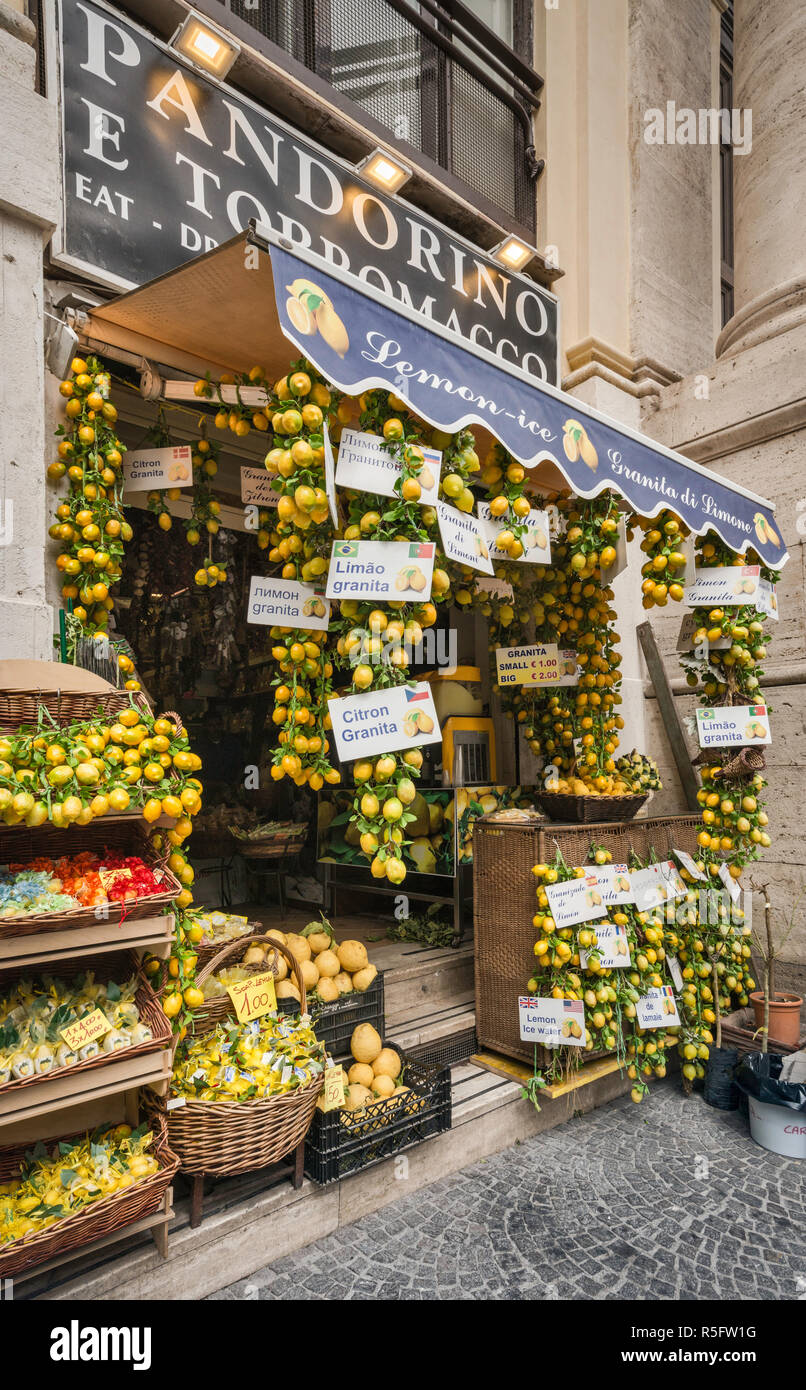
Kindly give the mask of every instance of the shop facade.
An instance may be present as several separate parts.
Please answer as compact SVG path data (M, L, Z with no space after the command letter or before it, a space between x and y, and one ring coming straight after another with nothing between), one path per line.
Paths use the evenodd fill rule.
M174 32L186 13L63 0L39 30L4 9L11 87L26 118L2 194L6 263L16 276L4 310L21 349L5 388L6 452L30 463L6 515L5 582L11 619L2 657L52 660L54 634L75 641L75 622L54 623L65 593L46 532L56 493L43 474L69 393L59 388L74 357L111 372L116 432L131 457L172 449L181 470L126 484L138 571L123 580L119 632L145 689L184 721L226 815L204 828L206 852L189 848L204 905L273 901L272 860L219 852L240 793L266 792L261 820L281 824L308 883L345 893L350 913L368 908L360 890L373 891L383 920L408 896L444 907L461 935L463 847L473 875L470 822L446 849L476 793L512 813L511 787L538 788L555 747L532 706L505 698L520 663L575 654L552 648L540 594L529 593L530 613L507 618L508 593L479 600L471 565L451 573L452 617L438 618L434 548L398 514L366 521L361 476L328 452L345 431L381 430L391 446L403 415L400 466L411 493L373 492L420 502L428 459L410 467L416 422L436 432L459 480L454 525L479 502L473 469L503 506L472 527L481 554L507 564L536 549L578 547L557 598L580 607L571 624L602 657L591 726L565 718L556 763L561 795L637 796L636 774L609 749L581 780L566 756L573 730L582 767L588 726L653 755L661 773L644 834L665 864L676 847L697 855L699 814L678 716L693 681L676 677L682 593L710 535L720 556L751 554L756 585L791 557L774 595L787 663L767 668L763 684L799 691L797 623L797 527L780 503L798 490L796 473L782 489L771 465L792 449L799 408L779 369L782 337L797 357L803 286L760 284L754 232L737 216L734 265L729 261L719 144L659 147L645 137L651 64L663 8L598 7L448 6L438 25L390 3L391 37L340 32L330 6L314 6L316 44L301 22L262 33L249 7L206 5L197 12L236 62L221 81L186 60ZM364 615L367 677L327 692L339 705L297 755L270 738L298 709L297 682L313 684L351 653L349 622L325 660L330 605L388 591L367 584L360 547L377 527L427 570L400 569L420 603L428 657L399 657L417 685L404 698L430 702L449 652L468 708L443 704L452 741L428 748L439 707L397 712L425 771L419 860L397 851L378 807L342 805L320 736L330 732L342 767L356 769L354 700L410 688L381 679L373 645L396 617ZM679 103L713 105L720 50L727 81L729 18L736 18L735 91L751 86L751 14L688 0L666 86L679 68ZM288 502L281 463L262 464L268 449L321 467L322 497L304 503L316 526L347 525L332 554L289 544L270 514ZM282 1225L286 1249L351 1218L349 1197L325 1190L292 1220L279 1189L247 1197L268 1241ZM253 640L272 620L235 611L245 603L276 617L278 566L289 603L308 584L304 654ZM743 210L774 217L747 192L775 156L762 139L734 156ZM653 541L653 516L693 538L661 589L642 579L647 554L668 556L673 530ZM606 1062L591 1104L617 1093L624 1080L606 1061L617 1048L604 1017L586 1041ZM786 907L803 871L767 846L765 874ZM487 1152L548 1122L522 1114L508 1126L490 1121L474 1151ZM400 750L368 741L367 799L390 805L379 763ZM233 1234L229 1216L184 1246L206 1292L204 1241ZM673 689L671 699L636 633L648 616ZM769 226L782 274L798 257L785 219ZM165 1284L142 1251L126 1269L129 1289ZM457 1137L434 1129L443 1172L459 1165ZM784 986L797 987L801 945L794 934L784 959ZM791 776L766 747L769 802ZM339 977L361 975L367 952L339 957L332 942ZM221 585L219 596L187 624L194 591ZM545 874L538 876L538 946L551 899ZM375 148L403 189L399 197L379 185ZM381 1202L380 1179L353 1192L356 1208ZM199 526L195 574L176 549ZM347 821L371 871L330 827ZM312 792L325 838L304 840ZM480 110L493 156L473 145L472 122ZM442 854L452 859L451 885L433 892ZM427 1144L412 1160L421 1182L432 1180ZM499 515L527 520L501 545ZM574 535L575 503L599 540ZM551 835L524 852L551 862ZM620 660L604 631L613 619L622 638ZM110 1270L92 1284L95 1298L116 1285ZM613 557L598 569L602 538L613 533ZM513 42L536 59L505 65ZM690 32L700 35L696 72L688 61ZM462 564L439 525L440 554ZM330 410L337 391L353 402L340 417ZM249 1254L237 1249L230 1273L247 1269ZM495 879L496 845L479 867ZM566 863L586 858L571 835ZM67 608L91 604L79 585ZM313 913L336 898L305 898ZM149 632L155 611L169 636ZM278 669L292 693L276 696ZM748 398L776 403L748 413Z

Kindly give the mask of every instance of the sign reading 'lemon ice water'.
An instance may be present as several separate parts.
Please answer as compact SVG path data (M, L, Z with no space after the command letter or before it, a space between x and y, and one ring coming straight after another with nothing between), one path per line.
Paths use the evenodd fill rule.
M560 652L556 644L539 645L496 649L497 678L500 685L558 685L564 681L575 684L577 668L576 653Z
M127 493L172 487L189 488L193 483L192 448L187 445L128 451L123 464L124 489Z
M728 706L710 709L697 709L696 713L698 738L700 747L737 746L772 743L766 704L744 706Z
M430 598L435 552L434 542L379 542L354 540L333 542L326 587L326 597L419 602Z
M519 1012L520 1038L524 1041L538 1043L548 1047L559 1046L584 1046L586 1037L583 1001L538 998L526 996L518 999Z
M684 601L690 607L714 607L753 606L777 620L778 616L777 597L774 585L762 578L759 566L696 567L694 583L684 591Z
M519 520L519 526L525 528L519 538L523 549L523 554L517 558L521 563L548 563L550 559L550 520L547 512L531 509L527 516ZM482 532L489 545L491 555L494 560L512 560L512 556L496 544L496 537L502 532L510 529L508 524L491 514L490 504L481 502L478 505L478 514Z
M583 877L560 883L547 884L545 889L553 919L557 928L562 928L597 919L607 914L607 909L595 876L592 872Z
M407 684L382 691L371 691L327 701L337 753L341 760L351 760L441 741L441 733L429 685L424 682Z
M247 623L298 628L304 630L327 630L330 619L330 604L321 591L297 581L253 576L250 580L250 588L247 612Z
M345 428L340 439L335 479L338 485L390 497L398 495L396 484L400 481L401 467L399 457L391 451L381 436ZM421 491L418 501L425 506L437 504L442 455L439 450L417 446L423 456L422 464L415 476L420 485Z
M458 563L466 565L487 575L493 575L489 544L482 533L480 523L473 515L466 513L440 500L436 505L441 538L446 557Z

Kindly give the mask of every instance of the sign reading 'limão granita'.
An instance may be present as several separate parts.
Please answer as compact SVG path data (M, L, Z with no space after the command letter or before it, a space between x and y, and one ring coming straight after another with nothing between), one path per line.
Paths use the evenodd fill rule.
M381 691L370 691L342 698L331 698L328 703L337 754L342 761L351 760L442 741L441 733L429 684L424 682L406 684Z
M333 542L325 594L330 598L354 598L417 602L428 600L431 593L435 548L433 542L383 542L350 540Z
M696 714L698 736L700 747L739 746L772 743L767 707L763 704L697 709Z

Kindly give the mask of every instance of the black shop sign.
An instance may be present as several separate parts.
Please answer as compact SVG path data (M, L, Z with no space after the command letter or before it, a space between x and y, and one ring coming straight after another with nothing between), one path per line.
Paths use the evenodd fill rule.
M513 275L437 222L402 202L382 195L347 166L244 97L199 73L119 12L91 0L59 0L58 41L63 123L64 224L53 244L54 263L82 270L100 283L120 289L142 284L227 240L254 219L329 261L335 273L346 269L427 319L445 326L540 379L556 384L557 304L552 295L526 277Z

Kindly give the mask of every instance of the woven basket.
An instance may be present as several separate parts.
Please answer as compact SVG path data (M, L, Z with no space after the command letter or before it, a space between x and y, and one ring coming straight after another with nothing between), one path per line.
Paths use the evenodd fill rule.
M537 791L534 798L552 821L586 823L620 822L632 819L648 798L648 793L640 794L578 796L566 793Z
M178 1160L168 1147L167 1128L163 1118L156 1114L152 1119L155 1136L152 1151L160 1166L157 1172L137 1182L127 1190L99 1200L76 1214L69 1216L40 1232L24 1237L9 1247L0 1247L0 1276L11 1276L86 1245L153 1214L157 1209L178 1168ZM30 1143L0 1150L0 1183L19 1175L26 1150L31 1147ZM44 1141L49 1148L59 1142L59 1137ZM82 1134L70 1135L70 1139L83 1138Z
M40 709L44 708L57 726L64 727L76 721L87 721L98 717L111 720L133 703L144 712L150 712L150 706L142 692L131 692L124 689L105 692L93 692L26 690L0 690L0 734L16 733L21 725L38 725Z
M96 979L105 983L112 979L123 980L137 974L139 982L135 997L140 1020L148 1025L153 1037L145 1042L109 1053L103 1053L67 1068L54 1069L44 1075L11 1081L0 1086L0 1094L4 1095L23 1089L31 1088L60 1076L93 1070L113 1061L163 1050L171 1041L172 1036L169 1022L146 978L141 972L139 959L132 951L101 958L91 967ZM46 972L66 981L86 972L90 965L86 960L55 965ZM18 979L32 976L32 967L10 969L0 973L0 994Z
M255 943L276 947L273 958L269 957L265 962L244 968L254 974L269 972L276 975L278 971L279 954L294 958L283 944L264 934L258 926L252 934L240 937L220 948L209 956L202 969L197 969L196 988L202 988L206 980L225 964L237 964L241 962L249 947ZM232 1003L227 993L208 1002L193 1011L194 1032L199 1033L206 1032L232 1014ZM301 973L297 967L295 971L301 992L301 1013L306 1011L305 991L301 981Z
M535 1047L519 1037L518 997L526 992L526 984L534 968L535 929L531 920L536 910L534 864L553 860L558 848L569 866L583 865L592 840L611 851L614 863L628 862L631 851L646 859L653 847L661 860L668 857L673 847L696 853L696 836L702 824L697 816L682 816L616 824L563 826L496 822L494 815L474 822L474 934L476 1027L480 1045L532 1064ZM538 1047L538 1065L546 1065L553 1053ZM584 1059L590 1060L594 1054L583 1052Z
M181 1170L187 1174L234 1175L277 1163L301 1143L310 1126L324 1079L321 1075L308 1085L290 1093L259 1100L210 1102L191 1100L167 1113L169 1144L178 1155ZM269 939L273 947L286 956L295 974L300 992L302 1013L307 1009L306 991L297 962L283 944ZM235 941L218 953L198 975L202 980L219 968L242 943ZM201 1020L196 1032L208 1032L218 1020Z
M248 860L278 858L299 853L303 849L309 827L305 824L264 839L243 839L233 835L235 843L235 851Z
M236 944L241 941L256 934L260 934L263 929L259 922L248 922L244 924L244 929L242 934L234 938L229 942L206 942L203 938L201 942L193 944L193 950L197 957L197 974L222 950L224 945Z
M110 903L105 905L104 923L141 919L157 915L168 908L181 890L181 884L154 851L142 821L131 819L123 821L96 820L83 827L74 827L69 831L53 826L0 828L0 863L26 863L43 856L55 859L64 855L90 851L99 855L112 850L141 857L164 886L161 891L130 903ZM81 907L60 912L43 913L19 918L0 918L0 939L30 936L43 931L95 926L99 920L94 907Z

